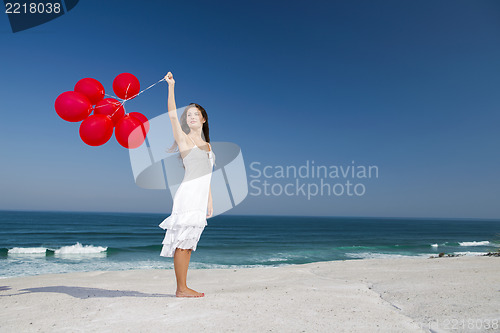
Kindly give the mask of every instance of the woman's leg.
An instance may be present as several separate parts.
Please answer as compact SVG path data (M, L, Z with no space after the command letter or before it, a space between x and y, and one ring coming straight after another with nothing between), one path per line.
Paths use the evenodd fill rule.
M186 283L187 275L191 254L192 249L186 249L176 248L174 255L174 268L177 281L177 285L176 296L181 297L200 297L204 296L204 293L200 293L188 288Z

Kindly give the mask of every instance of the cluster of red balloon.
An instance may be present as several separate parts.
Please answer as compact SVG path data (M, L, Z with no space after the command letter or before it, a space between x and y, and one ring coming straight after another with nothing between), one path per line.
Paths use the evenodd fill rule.
M143 143L149 130L149 123L147 118L139 112L131 112L126 114L122 103L113 98L104 98L105 92L103 85L97 80L90 78L84 78L77 82L73 91L66 91L59 95L55 102L55 109L58 115L63 119L70 122L82 122L79 129L81 140L91 146L100 146L107 142L113 134L113 128L115 128L115 136L119 144L126 148L137 148ZM140 84L138 79L130 73L121 73L113 80L113 90L118 97L124 101L132 99L140 92Z

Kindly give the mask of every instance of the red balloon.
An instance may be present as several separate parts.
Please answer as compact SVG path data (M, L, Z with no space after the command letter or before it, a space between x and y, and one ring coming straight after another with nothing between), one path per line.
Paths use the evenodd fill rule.
M146 136L149 131L150 125L148 120L146 116L145 117L142 113L136 112L131 112L127 114L140 120L144 128L144 129Z
M97 80L92 78L85 78L78 81L74 87L74 91L79 92L83 94L88 98L92 105L94 105L104 98L105 92L103 85Z
M113 133L113 123L109 116L98 114L94 114L85 119L80 126L79 131L81 139L88 145L93 146L98 146L102 145L108 141L111 137Z
M136 148L143 144L145 140L145 134L143 130L142 122L138 119L134 117L127 114L118 121L115 132L115 136L119 144L126 148Z
M140 92L140 83L138 79L132 74L128 73L122 73L115 77L113 84L113 89L116 94L119 98L127 100L132 99Z
M111 98L106 98L97 103L94 108L94 114L101 114L105 115L110 116L113 123L115 127L117 123L125 114L125 111L122 105L118 100Z
M55 102L55 109L58 115L63 119L67 121L74 122L78 122L83 120L89 116L92 111L92 107L91 103L88 98L84 95L78 92L72 91L64 92L58 96Z

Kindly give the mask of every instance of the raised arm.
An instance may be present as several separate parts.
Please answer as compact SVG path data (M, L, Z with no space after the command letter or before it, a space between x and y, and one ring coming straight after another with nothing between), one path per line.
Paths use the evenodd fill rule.
M183 131L181 127L180 123L178 119L174 93L175 81L171 72L168 72L165 79L168 84L169 88L168 95L168 103L167 101L168 109L168 113L172 126L174 138L178 145L180 150L185 148L187 145L187 136Z

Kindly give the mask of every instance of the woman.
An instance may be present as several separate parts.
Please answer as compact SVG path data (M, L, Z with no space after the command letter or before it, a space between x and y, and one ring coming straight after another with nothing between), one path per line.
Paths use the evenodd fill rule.
M207 222L207 218L211 217L213 213L213 208L210 184L215 157L210 144L208 121L208 116L205 110L197 104L193 103L187 106L179 121L177 113L174 95L174 89L175 83L172 73L168 72L165 79L169 86L168 101L168 113L172 126L175 142L171 149L177 146L185 169L184 177L174 196L172 214L161 223L160 227L167 230L163 242L163 246L160 256L174 257L174 268L177 281L176 297L203 297L205 293L201 293L187 287L186 280L191 252L196 250L197 244Z

